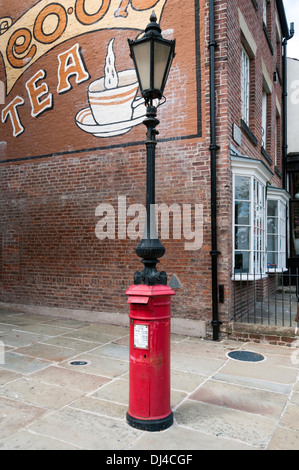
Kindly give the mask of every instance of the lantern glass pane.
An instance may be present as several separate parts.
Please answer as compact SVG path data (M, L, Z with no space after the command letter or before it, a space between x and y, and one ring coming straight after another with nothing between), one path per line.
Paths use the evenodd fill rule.
M135 44L134 47L135 63L139 76L141 89L146 90L150 88L150 66L151 62L150 57L150 41L146 42L143 42L139 44Z
M163 93L167 77L169 71L169 67L170 63L169 64L170 54L172 49L171 45L158 42L155 42L154 47L154 88L161 91Z

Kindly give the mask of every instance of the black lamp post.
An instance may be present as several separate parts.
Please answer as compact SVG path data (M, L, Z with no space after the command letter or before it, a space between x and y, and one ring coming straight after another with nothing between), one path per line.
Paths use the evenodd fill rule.
M145 33L143 37L134 41L128 40L132 59L133 59L141 92L147 108L146 117L144 123L147 128L147 138L146 142L147 154L147 179L146 202L146 212L147 216L145 230L142 240L136 249L136 254L141 258L145 266L143 271L134 273L134 284L147 284L145 285L167 284L167 276L165 272L159 273L156 268L157 261L165 254L165 249L158 238L155 219L155 152L157 143L156 137L159 132L155 129L159 122L157 118L157 106L154 105L154 100L161 100L175 53L175 40L167 40L162 37L160 27L157 23L157 19L154 11L150 18L150 23L145 30Z

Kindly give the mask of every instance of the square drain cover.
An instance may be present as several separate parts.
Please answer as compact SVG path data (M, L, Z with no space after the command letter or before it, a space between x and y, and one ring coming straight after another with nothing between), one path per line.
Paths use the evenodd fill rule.
M265 359L263 355L253 352L249 351L245 351L241 350L243 351L233 351L229 353L228 354L229 357L236 360L247 362L259 362L264 360Z

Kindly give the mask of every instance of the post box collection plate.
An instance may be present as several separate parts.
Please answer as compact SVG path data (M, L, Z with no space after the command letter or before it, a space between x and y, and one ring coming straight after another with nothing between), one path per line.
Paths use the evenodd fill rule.
M149 326L144 324L136 324L135 322L134 327L134 347L140 349L148 349L149 345L148 336L149 338Z

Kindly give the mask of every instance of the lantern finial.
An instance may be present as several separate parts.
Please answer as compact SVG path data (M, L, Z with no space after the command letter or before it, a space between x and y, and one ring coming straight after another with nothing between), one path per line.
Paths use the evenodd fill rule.
M154 10L151 15L150 20L151 22L155 22L156 23L157 22L157 18Z

